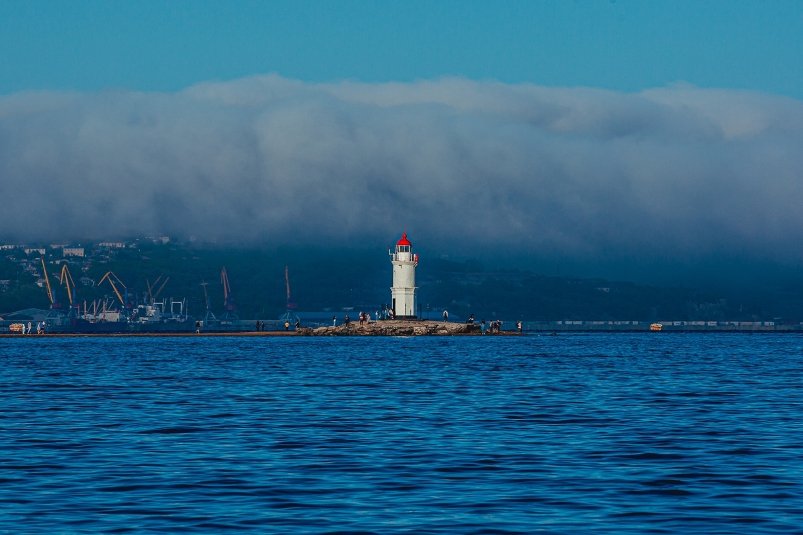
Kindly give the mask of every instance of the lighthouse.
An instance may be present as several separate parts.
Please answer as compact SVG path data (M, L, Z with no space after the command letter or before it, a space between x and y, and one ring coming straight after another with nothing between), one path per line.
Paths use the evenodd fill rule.
M412 254L411 243L407 238L407 234L403 233L401 239L396 243L395 252L389 251L391 259L393 274L393 284L391 288L392 308L395 318L402 318L409 319L416 318L416 300L415 269L418 263L418 255Z

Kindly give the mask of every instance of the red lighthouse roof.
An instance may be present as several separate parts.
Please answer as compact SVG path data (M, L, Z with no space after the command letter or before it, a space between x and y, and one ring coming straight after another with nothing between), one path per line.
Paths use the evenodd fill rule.
M397 242L397 246L411 246L411 244L407 237L407 235L405 231L402 235L401 239Z

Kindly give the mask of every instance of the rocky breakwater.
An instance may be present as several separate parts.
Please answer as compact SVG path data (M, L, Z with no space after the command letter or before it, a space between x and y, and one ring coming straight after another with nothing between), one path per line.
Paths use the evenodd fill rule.
M481 334L479 325L450 322L415 320L381 320L361 325L357 322L334 326L326 326L315 328L299 328L297 334L304 336L439 336Z

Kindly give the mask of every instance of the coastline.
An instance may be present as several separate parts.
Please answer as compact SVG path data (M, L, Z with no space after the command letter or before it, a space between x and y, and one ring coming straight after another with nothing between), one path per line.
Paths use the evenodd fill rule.
M68 332L48 332L41 334L23 334L11 332L0 332L0 339L19 338L99 338L186 337L238 337L243 338L276 337L364 336L483 336L479 323L472 324L426 320L405 320L374 321L361 325L357 321L333 326L301 327L296 330L242 331L210 331L197 333L193 331L123 332L92 332L88 333ZM618 324L602 322L579 325L553 322L525 322L524 334L514 330L504 330L494 333L486 332L485 336L518 336L522 334L541 336L553 334L632 333L649 332L649 324ZM736 322L717 326L683 325L674 325L668 322L662 326L662 330L652 334L671 333L781 333L798 334L803 333L803 326L793 325L741 325Z
M0 333L0 338L92 338L103 337L107 338L170 337L245 337L249 338L262 337L333 336L482 336L480 324L419 320L383 320L378 322L371 322L361 325L357 321L334 326L310 327L301 327L296 330L205 332L169 332L81 333L57 332L37 334ZM507 336L520 334L512 330L492 334Z
M299 328L298 332L299 336L444 336L467 335L481 335L481 329L479 324L474 324L426 320L400 320L383 320L364 323L352 322L345 324L312 328L308 327ZM500 334L508 334L506 331Z

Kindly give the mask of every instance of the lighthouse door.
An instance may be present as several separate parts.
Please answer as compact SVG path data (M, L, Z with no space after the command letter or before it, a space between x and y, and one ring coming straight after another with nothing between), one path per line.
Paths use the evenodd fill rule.
M392 301L392 306L393 314L395 317L396 313L396 298L393 298Z

